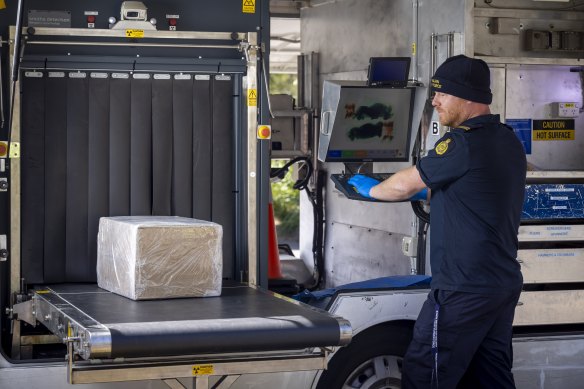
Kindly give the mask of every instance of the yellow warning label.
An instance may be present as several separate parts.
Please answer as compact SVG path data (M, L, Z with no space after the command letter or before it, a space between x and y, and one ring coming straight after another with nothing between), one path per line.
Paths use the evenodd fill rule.
M411 52L412 56L416 56L416 43L414 43L416 42L412 43L411 50Z
M242 0L242 12L245 13L255 13L255 10L256 0Z
M51 292L48 290L38 290L36 291L35 292L35 293L40 294L47 294Z
M552 141L571 140L575 140L575 130L567 130L563 131L555 130L542 130L538 131L533 131L533 141Z
M576 108L576 104L574 103L564 103L564 107L567 108Z
M249 89L248 92L247 105L250 106L257 106L257 89Z
M5 2L4 0L0 0L0 9L5 9L6 7Z
M131 38L143 38L144 36L144 30L138 29L130 29L126 30L126 37Z
M259 125L258 127L257 134L257 138L260 139L270 139L271 137L271 126L269 125Z
M213 365L193 365L192 370L192 375L196 376L199 375L213 375L214 371L214 369Z

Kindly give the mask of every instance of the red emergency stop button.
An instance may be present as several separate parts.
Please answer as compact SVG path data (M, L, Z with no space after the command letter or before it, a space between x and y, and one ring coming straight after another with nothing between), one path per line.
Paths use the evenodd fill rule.
M95 23L96 18L95 15L88 15L87 18L87 23L91 23L89 24Z
M257 135L258 139L270 139L271 137L271 126L269 125L260 125L258 126Z
M177 19L173 18L169 18L171 19L168 19L168 22L170 26L176 26L177 24Z

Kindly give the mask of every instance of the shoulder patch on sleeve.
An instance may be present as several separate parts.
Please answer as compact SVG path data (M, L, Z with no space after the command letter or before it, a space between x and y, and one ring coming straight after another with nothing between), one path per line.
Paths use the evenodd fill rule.
M451 138L447 138L436 145L435 150L437 155L442 155L446 153L449 147L449 145L452 141L452 139Z

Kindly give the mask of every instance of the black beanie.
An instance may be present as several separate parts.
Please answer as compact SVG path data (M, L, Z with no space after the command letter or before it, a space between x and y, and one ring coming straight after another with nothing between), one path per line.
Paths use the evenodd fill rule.
M490 72L488 66L483 60L470 58L463 55L458 55L449 58L441 65L437 69L434 76L431 81L431 87L433 91L445 93L467 100L485 104L490 104L492 101L492 96L490 88Z

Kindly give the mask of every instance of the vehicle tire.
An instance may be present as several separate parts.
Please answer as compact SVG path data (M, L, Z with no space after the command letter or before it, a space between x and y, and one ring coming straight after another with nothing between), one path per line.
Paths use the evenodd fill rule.
M328 369L323 372L315 389L387 389L401 388L401 374L402 360L412 336L412 326L405 323L392 324L379 325L366 330L354 337L351 343L346 347L339 350L328 363Z

